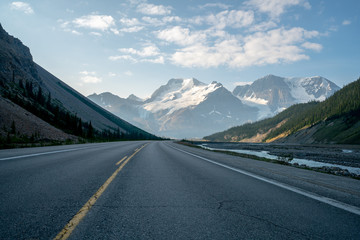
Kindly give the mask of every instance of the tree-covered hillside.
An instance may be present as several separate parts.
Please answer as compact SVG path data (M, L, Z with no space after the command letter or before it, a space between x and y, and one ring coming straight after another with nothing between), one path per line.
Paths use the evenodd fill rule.
M18 39L11 36L0 25L0 106L2 111L0 111L0 145L4 144L4 148L11 144L36 143L47 141L58 141L63 142L64 138L72 140L83 141L83 140L98 141L133 139L159 139L158 137L134 126L98 106L35 63L29 49ZM48 130L45 134L44 128Z
M346 86L337 92L332 96L323 102L311 102L304 104L297 104L280 113L274 117L253 123L246 124L241 126L232 128L223 132L204 137L204 139L214 141L241 141L248 140L257 136L262 135L257 140L264 142L277 140L286 137L303 130L312 127L317 127L313 132L312 139L316 142L356 143L360 143L360 128L359 124L360 118L360 78L358 80Z

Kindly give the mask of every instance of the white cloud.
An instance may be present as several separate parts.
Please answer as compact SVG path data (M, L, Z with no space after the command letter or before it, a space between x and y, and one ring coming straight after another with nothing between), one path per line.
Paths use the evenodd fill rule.
M193 45L182 49L174 53L171 58L172 62L179 65L186 67L202 67L206 68L213 67L217 67L226 63L227 57L215 47L211 47L205 46L201 44L196 44L198 45Z
M182 20L180 17L176 16L166 16L161 18L157 18L146 16L142 17L142 19L145 25L146 24L151 25L149 26L154 27L163 26L173 22L181 22Z
M102 82L102 79L101 78L96 76L96 72L93 72L83 71L78 73L82 76L80 78L83 83L98 83Z
M131 71L127 71L123 73L127 76L133 76L133 73Z
M209 3L199 6L200 9L209 8L217 8L226 9L230 8L230 5L228 5L221 3Z
M161 26L166 24L161 20L157 18L147 17L149 16L145 16L141 19L145 22L149 24L154 27L155 26Z
M171 55L171 61L176 64L187 67L202 67L206 68L213 67L217 67L222 65L237 68L257 65L276 64L284 62L292 62L310 58L304 54L304 49L309 49L317 51L321 50L321 45L313 43L306 42L306 40L320 35L315 31L308 31L302 28L293 28L289 29L279 28L265 32L257 32L242 38L237 38L233 36L227 36L227 38L220 41L216 41L213 45L208 45L197 43L178 50Z
M260 32L266 31L273 28L277 27L277 24L275 22L271 21L267 21L263 22L253 25L249 28L250 31L255 32L262 31Z
M174 26L176 27L173 27L158 31L156 34L159 39L164 40L168 42L175 43L179 45L189 45L193 44L197 42L202 42L206 40L206 34L202 32L198 32L190 33L190 29L186 28L183 28L179 26Z
M275 18L278 17L285 12L285 9L292 6L302 6L307 9L310 9L311 7L310 3L306 0L250 0L244 3L246 4L246 5L254 7L261 12L266 13L268 13L271 17Z
M137 61L136 59L129 55L118 55L116 56L111 56L110 55L109 60L113 61L122 60L128 61L136 63Z
M225 10L227 11L223 11L216 14L211 14L207 16L197 16L189 20L190 23L198 25L206 24L219 29L223 29L227 27L237 28L246 27L252 25L254 21L254 11L232 10L231 11Z
M144 27L140 26L136 26L132 27L124 28L120 29L120 33L121 32L131 33L138 32L144 29Z
M11 9L16 10L18 10L24 12L24 13L29 15L34 13L34 11L30 5L30 4L23 2L18 1L16 2L12 2L10 5Z
M306 42L301 45L301 46L307 49L312 50L319 52L321 51L323 47L321 46L323 45L316 43Z
M76 27L80 27L94 29L103 31L107 30L113 26L115 26L115 21L113 17L112 16L104 15L86 15L88 16L83 16L74 20L73 21Z
M336 32L338 31L338 26L337 25L333 25L329 27L329 31Z
M94 76L82 76L81 79L84 83L98 83L102 82L102 79L98 77Z
M167 23L174 22L181 22L182 20L180 17L176 16L166 16L162 18L163 22Z
M146 15L169 15L171 12L172 7L168 6L161 5L157 5L146 3L140 3L142 4L138 5L137 10L139 12Z
M122 26L114 31L116 25L108 28L116 34L144 31L152 31L153 36L146 34L150 39L141 39L148 44L138 48L118 48L119 54L108 58L113 61L120 60L135 63L141 63L145 62L163 64L168 61L176 65L187 67L201 67L206 68L223 66L234 68L242 68L250 66L289 63L309 59L308 52L313 51L318 52L322 50L322 45L311 41L312 39L320 36L319 32L311 31L298 27L281 27L280 16L292 7L301 7L307 9L311 8L308 0L248 0L237 9L231 9L229 5L221 3L209 3L198 7L201 9L210 8L207 14L189 18L181 18L177 16L171 16L172 7L168 6L149 4L146 0L142 0L133 5L136 11L146 15L135 18L123 17L116 23ZM171 52L162 53L157 46L148 42L154 42L153 35L157 40L161 40L159 44ZM351 23L344 21L344 25Z
M82 74L80 75L94 75L97 73L93 71L94 72L82 71L78 73Z
M88 34L95 36L101 37L103 35L101 33L97 32L91 32Z
M57 21L60 25L61 28L65 29L69 27L70 23L69 21L66 21L62 19L58 19Z
M250 85L254 82L237 82L233 83L235 86L241 86Z
M221 29L228 27L239 28L251 25L254 21L254 14L252 11L232 10L230 11L223 11L215 15L210 15L205 18L205 21L209 24Z
M165 60L163 56L159 56L159 57L151 59L144 59L140 60L143 62L147 62L160 64L164 64L165 62Z
M303 49L298 45L301 43L307 38L311 38L314 33L309 32L301 28L293 28L289 30L285 30L283 27L266 32L259 32L245 38L245 43L243 46L244 49L243 54L236 56L230 64L232 67L239 67L255 65L275 64L283 62L293 62L309 58L303 53Z
M153 45L145 47L141 50L137 50L133 48L122 48L118 49L120 52L125 53L136 55L143 57L156 56L160 54L159 49L155 46L151 46Z
M342 25L350 25L351 23L351 21L349 20L344 20L342 23Z
M122 18L120 19L120 23L121 23L126 26L133 26L140 25L140 21L136 18Z
M117 50L125 55L113 56L109 57L109 59L113 61L118 60L123 60L130 61L134 63L141 62L146 62L162 64L165 62L164 56L160 52L159 48L154 45L148 45L139 50L132 48L121 48Z
M75 30L72 30L71 33L75 35L79 35L79 36L83 34Z
M115 28L110 28L110 31L116 35L120 35L121 34L119 30Z

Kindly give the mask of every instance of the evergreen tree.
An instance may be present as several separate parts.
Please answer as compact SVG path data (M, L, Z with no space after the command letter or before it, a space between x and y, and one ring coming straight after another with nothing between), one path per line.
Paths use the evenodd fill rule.
M44 99L42 91L42 89L39 85L39 89L37 93L36 99L40 105L44 105L45 100Z
M21 89L25 89L24 86L23 81L21 78L19 81L19 88Z
M10 133L12 134L16 134L16 129L14 120L13 119L11 126L11 132Z
M51 100L51 94L49 91L48 96L46 102L46 108L50 111L52 111Z
M83 134L82 125L82 121L80 117L78 124L77 130L77 134L78 136L82 136Z
M87 138L92 139L93 137L94 132L91 121L89 123L87 135Z

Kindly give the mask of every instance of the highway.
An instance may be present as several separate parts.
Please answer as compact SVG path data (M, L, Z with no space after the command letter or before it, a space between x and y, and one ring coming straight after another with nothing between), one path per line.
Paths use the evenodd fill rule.
M170 142L133 141L120 142L3 150L0 151L0 239L213 239L360 239L360 180L320 173L292 167L237 157L190 147Z

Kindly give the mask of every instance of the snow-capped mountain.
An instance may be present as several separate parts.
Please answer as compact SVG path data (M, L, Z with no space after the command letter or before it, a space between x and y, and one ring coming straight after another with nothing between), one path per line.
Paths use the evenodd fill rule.
M91 100L113 113L139 127L161 136L180 138L191 138L200 137L251 121L255 121L266 117L270 117L284 109L296 103L307 102L311 100L323 100L340 88L325 78L320 77L300 78L285 78L268 75L248 85L236 87L232 93L225 88L221 83L214 82L206 84L195 79L172 79L157 89L148 99L144 100L132 95L125 99L109 93L95 94L88 96Z
M246 104L250 106L254 106L260 109L258 117L260 119L266 117L270 117L292 105L298 103L305 103L313 100L318 101L323 101L335 92L340 89L336 84L325 78L319 76L302 78L285 78L272 75L268 75L255 81L250 85L238 86L233 90L233 94L236 96Z
M257 113L258 109L245 105L221 84L216 82L210 84L206 84L192 78L193 79L172 79L155 91L150 98L144 101L136 97L137 101L134 101L134 97L129 97L126 99L118 97L109 93L95 94L88 96L91 100L117 115L120 116L138 126L160 135L179 138L185 138L202 137L215 131L220 131L245 122L256 120Z

